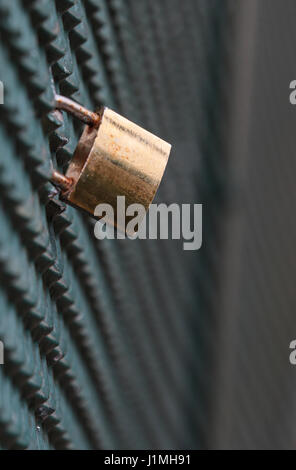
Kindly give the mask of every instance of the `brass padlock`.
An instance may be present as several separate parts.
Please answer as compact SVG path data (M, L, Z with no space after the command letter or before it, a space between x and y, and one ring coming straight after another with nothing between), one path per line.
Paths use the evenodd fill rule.
M93 216L96 206L101 203L110 204L113 208L115 216L114 221L115 227L121 231L126 232L126 225L121 227L117 217L117 196L125 196L125 207L135 203L140 204L148 210L160 183L170 154L171 145L111 110L105 107L97 113L91 112L68 98L56 95L56 107L69 112L87 124L86 125L65 175L54 170L51 181L61 189L61 199L73 206L83 209Z

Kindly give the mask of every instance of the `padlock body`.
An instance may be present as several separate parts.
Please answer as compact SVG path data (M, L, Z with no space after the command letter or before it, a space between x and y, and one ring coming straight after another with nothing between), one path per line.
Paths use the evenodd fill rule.
M101 121L98 128L86 126L81 137L67 171L66 176L72 179L73 183L70 189L61 196L71 204L87 211L93 216L97 205L103 203L112 205L114 213L114 225L121 231L126 231L126 223L121 227L117 211L117 196L125 196L125 203L126 207L132 204L141 204L147 211L154 197L163 175L168 159L171 147L169 144L108 108L103 108L101 115Z

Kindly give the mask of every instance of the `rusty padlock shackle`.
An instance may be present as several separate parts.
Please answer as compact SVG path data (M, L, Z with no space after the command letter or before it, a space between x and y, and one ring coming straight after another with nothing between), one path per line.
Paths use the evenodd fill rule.
M65 111L71 114L78 119L86 124L91 126L98 127L101 120L101 116L97 113L91 111L81 105L70 99L62 95L56 94L55 97L55 109L60 109ZM56 186L65 191L66 191L70 188L72 183L72 179L67 177L58 171L53 169L51 177L51 182Z
M108 108L104 107L97 113L89 110L68 98L57 94L55 98L55 107L71 114L86 124L65 175L56 170L52 171L51 182L61 190L60 197L63 201L73 206L84 210L94 217L96 207L101 203L110 205L114 210L115 218L109 222L122 231L126 231L126 226L121 226L117 220L118 196L124 196L126 208L133 204L139 204L148 210L160 183L169 157L171 145Z
M97 113L90 111L86 108L72 100L64 96L56 94L55 97L55 108L64 110L70 113L77 118L86 124L97 127L101 120L101 116Z

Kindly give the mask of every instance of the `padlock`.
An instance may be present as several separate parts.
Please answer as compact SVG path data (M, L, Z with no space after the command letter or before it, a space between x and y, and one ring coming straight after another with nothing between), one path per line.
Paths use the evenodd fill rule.
M68 98L56 94L56 107L71 113L86 124L73 156L65 175L53 170L52 182L61 189L60 196L62 200L73 206L87 211L90 215L94 216L96 206L102 203L111 205L115 214L114 221L110 221L119 231L126 232L127 217L124 227L120 225L121 218L117 217L117 196L125 196L125 208L132 204L141 204L147 211L155 195L164 173L171 149L171 145L135 124L108 108L104 107L97 113L91 112Z

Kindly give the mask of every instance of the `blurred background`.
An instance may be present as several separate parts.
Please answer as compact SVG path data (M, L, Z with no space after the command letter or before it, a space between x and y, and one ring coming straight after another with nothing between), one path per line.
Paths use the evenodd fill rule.
M296 198L294 180L296 137L296 109L289 103L289 83L296 78L296 62L294 54L296 5L293 0L187 0L0 0L0 78L4 86L4 103L0 107L0 337L5 349L5 364L0 366L0 448L5 449L215 449L252 449L295 448L296 436L296 371L289 361L289 343L296 338L295 287L296 266L294 205ZM203 245L199 251L183 251L182 240L96 240L93 233L93 220L61 202L49 181L52 166L65 171L82 131L81 123L53 108L55 90L94 110L103 103L171 143L173 149L156 202L203 203Z

